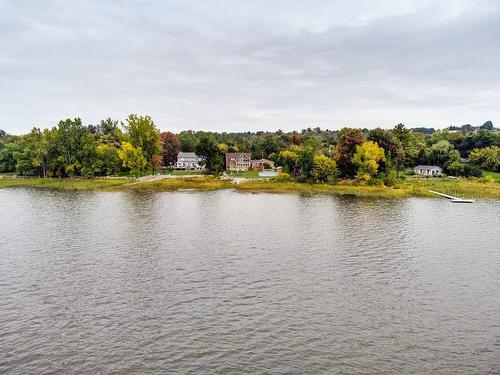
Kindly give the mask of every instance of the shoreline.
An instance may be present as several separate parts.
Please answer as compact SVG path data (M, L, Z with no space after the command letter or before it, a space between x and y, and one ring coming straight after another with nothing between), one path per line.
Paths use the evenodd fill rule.
M94 179L72 178L12 178L6 177L0 178L0 189L11 187L29 187L47 189L70 190L119 191L165 191L188 190L206 191L226 189L232 189L239 192L258 193L289 193L319 195L346 195L366 197L396 198L417 197L437 197L427 190L435 190L445 192L452 192L458 195L469 198L489 198L500 199L500 184L495 182L484 182L468 179L454 180L442 179L408 180L399 182L394 186L376 186L341 184L317 184L290 182L262 181L248 181L235 184L228 180L212 176L198 176L182 177L174 177L145 179L123 178L98 178Z

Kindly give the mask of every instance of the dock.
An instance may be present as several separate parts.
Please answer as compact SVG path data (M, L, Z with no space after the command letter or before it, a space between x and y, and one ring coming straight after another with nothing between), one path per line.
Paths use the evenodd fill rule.
M465 199L449 195L435 191L431 190L427 190L432 193L443 197L449 200L453 203L474 203L475 201L471 199Z

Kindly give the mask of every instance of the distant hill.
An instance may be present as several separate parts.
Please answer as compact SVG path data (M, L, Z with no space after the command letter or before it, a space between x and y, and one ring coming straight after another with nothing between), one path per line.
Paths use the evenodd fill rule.
M446 130L453 131L462 131L463 133L467 133L476 132L480 130L495 130L495 128L492 122L493 121L486 121L483 125L479 126L472 126L471 124L467 124L460 126L449 126Z
M411 130L415 132L424 133L422 134L430 135L434 133L435 131L435 129L434 128L418 127L416 128L412 128Z

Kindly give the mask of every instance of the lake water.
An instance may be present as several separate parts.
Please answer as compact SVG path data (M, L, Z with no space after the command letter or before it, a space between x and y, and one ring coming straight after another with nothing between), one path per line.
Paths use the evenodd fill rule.
M452 204L443 199L365 199L349 197L250 194L227 191L153 193L52 191L19 188L0 190L0 374L142 374L146 373L197 374L500 374L500 201L483 201L468 205Z

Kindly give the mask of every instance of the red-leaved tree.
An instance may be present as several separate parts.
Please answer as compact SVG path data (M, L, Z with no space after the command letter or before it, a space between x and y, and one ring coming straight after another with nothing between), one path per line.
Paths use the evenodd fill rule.
M181 149L181 145L180 141L177 136L173 133L168 131L160 133L160 138L162 145L162 152L161 156L162 156L163 165L167 167L167 166L172 165L176 162L177 155Z

